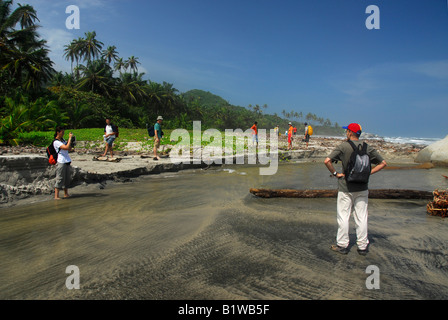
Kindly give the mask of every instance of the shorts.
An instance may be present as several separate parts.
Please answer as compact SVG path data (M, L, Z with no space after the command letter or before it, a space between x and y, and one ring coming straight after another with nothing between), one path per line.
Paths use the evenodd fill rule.
M292 136L293 135L288 134L288 143L291 143L293 139Z
M71 168L70 163L57 163L56 168L56 179L55 188L60 189L68 189L70 185L71 179Z
M107 137L109 138L105 138L107 139L105 140L107 144L111 147L113 146L113 143L115 139L115 137Z
M253 142L257 142L258 144L258 135L255 135L254 133L253 137L252 141L253 139Z
M155 148L159 148L160 146L160 139L161 139L160 137L157 141L155 138L154 142L154 146Z
M302 141L306 142L309 142L310 136L309 134L306 134L305 139Z

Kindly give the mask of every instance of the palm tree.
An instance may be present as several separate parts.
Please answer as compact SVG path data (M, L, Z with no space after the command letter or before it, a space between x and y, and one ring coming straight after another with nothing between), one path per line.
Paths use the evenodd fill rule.
M129 68L135 72L138 72L138 68L137 65L140 64L141 64L136 57L132 56L128 58L129 59L125 61L126 69L129 67Z
M81 47L82 40L83 39L80 38L72 40L70 44L64 46L64 56L66 60L70 60L71 62L71 69L73 75L73 62L76 61L76 66L78 66L81 55L81 51L80 47Z
M114 85L113 82L113 72L109 65L102 60L96 60L88 62L87 66L81 65L79 68L81 72L81 78L77 84L76 89L84 90L93 92L102 95L111 96Z
M38 45L34 46L30 46L28 50L20 52L10 64L14 63L14 69L18 76L22 75L22 86L27 90L36 89L40 87L41 85L50 81L55 71L52 67L53 63L48 56L49 50L43 47L43 45Z
M162 110L164 106L164 99L166 95L165 89L164 89L162 85L156 82L153 82L151 80L147 86L145 86L145 90L148 97L149 107L147 111L148 115L154 115L159 114Z
M18 7L17 11L20 17L20 24L22 29L24 29L30 27L34 25L36 20L40 22L41 21L37 18L37 14L35 10L32 6L28 5L22 6L24 5L18 4L19 8Z
M74 106L72 108L68 108L68 118L70 122L70 127L74 129L77 129L81 127L85 124L92 120L95 116L92 109L89 105L76 102Z
M64 86L72 86L76 83L75 82L73 74L64 73L60 72L56 72L58 73L54 74L50 82L50 85L55 87Z
M118 58L114 64L114 71L119 71L120 75L121 74L121 70L124 70L125 68L125 61L124 63L123 58L119 58L119 60Z
M118 58L118 53L116 50L116 46L108 46L106 50L103 50L102 54L102 58L106 60L110 65L112 61L117 61L119 57Z
M168 110L166 111L174 111L175 108L178 107L177 101L178 94L177 96L178 90L172 86L174 85L170 83L168 83L164 81L162 85L164 92L164 103L166 107ZM176 110L179 111L181 110Z
M89 62L93 59L100 56L102 47L104 44L100 41L96 39L96 33L97 32L94 31L90 32L86 32L85 34L85 38L80 39L79 42L79 49L80 57L81 55L85 61L86 59L88 63Z
M136 104L143 101L145 98L149 98L144 88L146 81L142 80L144 73L137 74L137 73L132 74L128 73L120 74L117 86L125 100L132 104Z
M36 12L32 6L26 5L21 5L12 12L11 11L12 1L6 1L0 0L0 64L3 71L1 81L9 81L13 80L27 90L34 89L39 89L45 82L49 80L54 72L53 63L48 57L49 51L44 40L40 40L37 32L38 26L33 23L37 20ZM20 23L20 29L14 28Z

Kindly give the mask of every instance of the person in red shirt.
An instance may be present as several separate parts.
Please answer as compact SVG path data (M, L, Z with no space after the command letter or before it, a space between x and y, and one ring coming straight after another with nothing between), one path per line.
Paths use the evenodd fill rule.
M258 129L257 122L254 122L254 125L251 127L253 136L253 144L256 143L257 148L258 146Z
M293 133L294 129L291 122L289 122L288 137L288 150L291 150L292 148Z

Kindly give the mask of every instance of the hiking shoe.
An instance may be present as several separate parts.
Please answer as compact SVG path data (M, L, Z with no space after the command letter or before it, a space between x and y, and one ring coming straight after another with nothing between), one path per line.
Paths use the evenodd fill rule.
M363 250L359 249L357 249L358 254L364 256L366 256L368 251L367 248Z
M342 254L348 254L349 251L348 248L344 248L337 245L332 245L330 249L336 252L338 252Z

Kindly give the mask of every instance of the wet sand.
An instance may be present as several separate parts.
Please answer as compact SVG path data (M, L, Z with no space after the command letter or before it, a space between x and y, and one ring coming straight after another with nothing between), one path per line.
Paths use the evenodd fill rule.
M448 235L446 231L448 220L426 215L426 201L369 200L369 226L370 252L364 257L357 254L355 244L346 257L330 251L336 235L336 199L260 199L249 194L250 187L285 188L335 188L336 184L321 163L281 164L275 176L260 176L256 167L239 166L194 170L143 177L131 184L107 184L104 189L77 189L72 199L40 202L2 209L0 220L0 299L312 299L446 299L448 295ZM385 171L371 177L371 188L406 188L432 191L436 188L446 188L446 169L435 168L430 170ZM67 290L65 268L74 264L80 268L80 290ZM365 283L368 276L365 271L370 264L380 269L380 290L368 290ZM355 243L353 220L350 241Z

